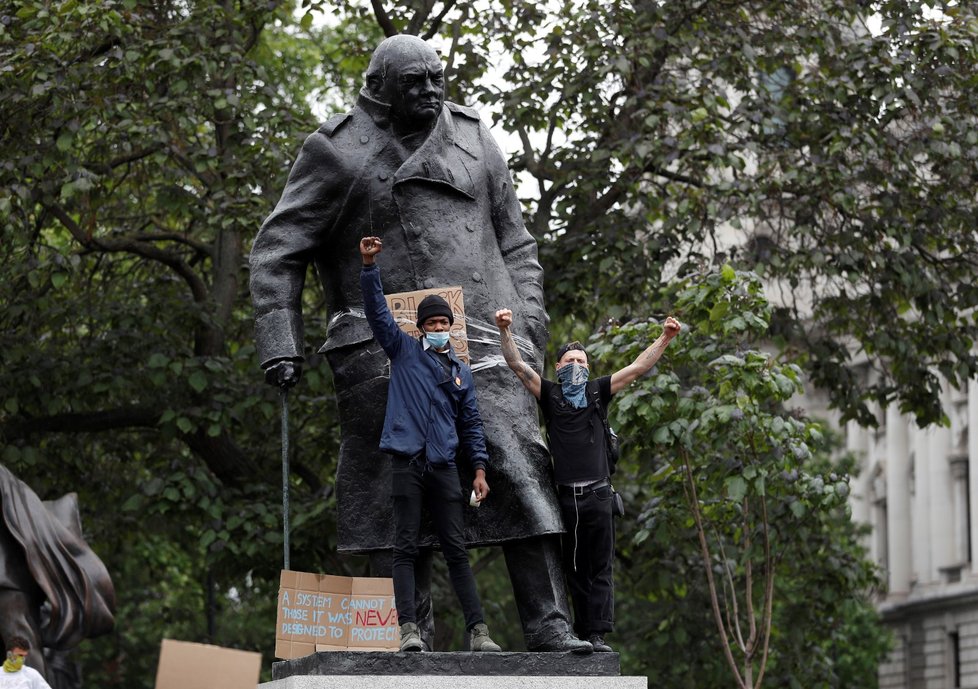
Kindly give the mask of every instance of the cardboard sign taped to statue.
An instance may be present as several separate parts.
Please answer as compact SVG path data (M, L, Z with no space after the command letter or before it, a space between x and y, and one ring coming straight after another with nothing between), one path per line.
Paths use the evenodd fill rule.
M398 651L400 639L391 578L350 577L281 570L278 600L275 655L279 659L289 659L303 657L317 651Z
M442 287L384 295L395 321L403 331L416 338L422 334L416 325L418 304L428 295L435 294L445 299L449 304L454 316L454 322L450 329L450 342L457 356L462 362L469 364L469 353L462 287Z

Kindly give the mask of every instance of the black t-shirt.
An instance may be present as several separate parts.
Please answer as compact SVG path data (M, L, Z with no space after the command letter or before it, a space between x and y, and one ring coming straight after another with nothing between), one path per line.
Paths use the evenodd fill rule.
M436 359L440 361L447 375L450 377L452 372L452 362L449 355L447 351L441 352L437 350L433 350L436 355Z
M550 450L553 457L556 483L566 485L586 481L597 481L610 475L607 456L607 443L603 424L594 400L596 393L606 413L612 396L610 375L587 383L585 398L588 404L583 408L575 408L564 399L561 385L546 379L541 379L541 393L539 402L546 423Z

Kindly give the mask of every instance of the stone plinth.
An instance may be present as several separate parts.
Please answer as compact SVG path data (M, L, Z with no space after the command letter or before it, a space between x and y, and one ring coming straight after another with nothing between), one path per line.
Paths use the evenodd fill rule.
M315 653L301 658L273 663L272 675L275 680L296 676L367 675L491 676L549 676L560 675L583 676L617 676L621 673L618 653L597 653L582 655L567 652L557 653L512 652L492 653L448 652L410 653L332 651Z
M420 653L348 652L318 652L302 658L274 663L272 669L273 681L259 685L259 689L647 689L647 677L621 677L618 653L598 653L587 655L567 653L484 653L450 652Z
M620 677L546 676L524 677L517 676L465 677L418 675L335 675L331 676L295 676L260 684L257 689L648 689L647 677Z

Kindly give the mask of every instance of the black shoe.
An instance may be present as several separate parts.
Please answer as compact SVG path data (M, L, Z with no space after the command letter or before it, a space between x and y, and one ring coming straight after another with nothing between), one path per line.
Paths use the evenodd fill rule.
M591 634L589 637L589 641L595 652L606 652L608 653L613 652L613 648L606 644L601 634Z
M594 650L591 644L587 641L582 640L571 634L566 633L554 637L548 641L532 648L528 649L533 652L571 652L579 654L591 654Z

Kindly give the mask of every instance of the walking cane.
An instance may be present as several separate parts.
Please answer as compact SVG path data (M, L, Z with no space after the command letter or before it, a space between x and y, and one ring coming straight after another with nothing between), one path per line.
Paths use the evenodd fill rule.
M284 570L290 570L290 553L289 534L290 530L289 517L290 510L289 501L289 445L288 422L288 387L282 387L280 391L281 407L281 435L282 457L282 481L283 503L283 526Z

